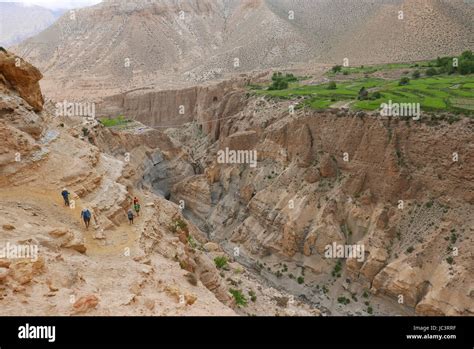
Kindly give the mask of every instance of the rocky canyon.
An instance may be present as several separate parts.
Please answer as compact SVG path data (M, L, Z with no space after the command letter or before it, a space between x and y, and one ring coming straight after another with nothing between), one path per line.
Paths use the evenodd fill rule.
M2 315L289 316L474 316L474 114L473 5L459 0L330 1L252 0L109 2L67 12L41 33L16 45L0 49L0 303ZM421 103L421 115L380 113L380 106L389 103ZM93 215L88 227L81 221L85 210ZM65 191L70 195L66 205L60 193Z

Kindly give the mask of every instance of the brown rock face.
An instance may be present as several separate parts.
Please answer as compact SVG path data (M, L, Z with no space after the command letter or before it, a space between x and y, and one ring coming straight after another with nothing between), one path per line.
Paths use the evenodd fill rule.
M322 177L327 178L331 177L335 177L337 173L337 168L335 162L329 155L325 155L321 160L320 170L321 174Z
M266 103L266 110L254 110L259 101L251 100L242 105L242 119L235 118L222 121L218 144L236 144L241 148L256 136L259 159L257 169L243 166L220 166L220 171L216 171L215 153L211 147L192 155L196 158L202 156L208 186L198 192L208 213L203 215L202 204L197 206L194 198L188 207L194 215L210 226L209 230L225 248L240 247L240 253L255 263L274 262L275 257L303 267L317 279L324 280L323 276L335 268L335 260L326 257L326 247L333 245L364 247L357 259L346 258L342 266L342 276L378 295L389 296L410 311L419 314L469 315L473 313L471 293L466 291L472 282L470 256L466 251L472 250L472 243L467 234L472 234L473 168L469 149L472 145L472 121L466 118L452 124L445 123L439 128L426 123L415 125L367 114L364 119L353 113L343 113L338 117L330 112L298 111L296 116L288 117L288 101ZM171 197L193 198L189 183L202 182L199 174L175 184ZM461 251L458 256L446 258L452 234L457 243L450 243ZM217 277L201 273L201 281L212 285ZM452 161L452 152L463 154L462 161ZM190 142L190 148L199 143L198 139Z
M38 112L43 109L44 100L40 89L39 82L43 77L39 70L24 60L14 55L7 52L0 51L0 73L3 77L1 82L8 84L19 93L20 96Z
M88 295L83 297L82 297L76 301L73 305L74 313L83 313L87 312L92 309L95 309L99 303L99 300L97 296L93 295Z

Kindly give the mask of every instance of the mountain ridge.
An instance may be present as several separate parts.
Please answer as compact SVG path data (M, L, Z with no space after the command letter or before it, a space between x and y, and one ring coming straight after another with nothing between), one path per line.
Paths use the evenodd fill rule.
M74 20L67 13L47 30L15 47L13 51L34 63L45 74L44 90L48 94L60 86L62 90L74 90L78 92L91 89L94 95L104 93L109 95L144 86L159 86L164 89L222 78L232 75L264 69L283 68L299 63L311 66L317 63L342 64L345 58L353 65L420 60L448 54L458 54L467 48L472 48L472 29L469 25L474 18L474 7L460 1L428 0L376 2L366 1L356 4L347 0L323 1L264 0L170 1L134 4L110 1L76 11ZM399 11L404 11L403 21L398 19ZM436 25L438 17L443 25Z

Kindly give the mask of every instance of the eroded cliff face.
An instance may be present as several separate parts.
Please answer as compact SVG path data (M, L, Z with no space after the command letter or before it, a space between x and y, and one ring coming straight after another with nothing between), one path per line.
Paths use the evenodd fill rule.
M222 120L214 122L220 130L205 137L193 126L167 131L171 138L182 145L204 170L175 183L171 191L171 199L176 202L182 201L186 204L185 214L231 253L237 248L242 262L254 267L266 278L329 309L333 313L355 313L363 307L355 302L344 310L333 301L340 295L356 298L367 292L377 313L469 315L474 312L472 241L474 192L473 122L467 118L453 124L433 122L436 116L425 115L422 122L382 118L377 115L339 111L316 112L302 109L289 116L288 109L290 102L270 102L247 96L243 92L232 95L242 106L220 114ZM218 151L226 149L236 151L257 150L258 165L254 168L247 163L218 163ZM363 246L362 258L327 258L325 251L331 244ZM300 285L295 281L298 275L304 278Z
M122 115L144 123L148 126L163 129L171 127L181 127L190 122L194 121L202 125L203 131L207 133L214 132L208 121L214 119L218 114L222 114L221 108L229 107L226 102L230 99L234 91L248 84L250 80L247 76L230 80L226 80L219 83L174 90L148 90L138 89L104 98L97 106L99 116L114 117Z
M318 315L318 310L296 302L287 307L275 309L273 297L289 297L284 293L261 284L241 265L229 257L225 270L219 270L212 259L226 255L219 246L210 244L202 232L183 216L178 206L141 185L146 177L146 166L153 163L153 156L162 156L170 169L174 166L168 164L178 157L176 163L192 169L186 153L166 134L137 123L137 128L126 132L108 129L97 122L75 117L56 116L52 105L47 103L44 108L38 83L39 71L22 60L16 67L14 56L0 52L0 213L0 248L0 306L4 315L196 315L235 315L240 314L287 315L287 311L302 315ZM251 292L255 299L245 310L240 310L235 303L226 280L231 280L246 296ZM126 215L134 196L141 201L140 217L136 216L133 224L128 223ZM81 221L81 211L86 208L92 212L92 220L88 229ZM29 254L4 254L5 248L20 248ZM64 187L70 194L70 205L66 206L61 196ZM177 175L174 181L183 179Z

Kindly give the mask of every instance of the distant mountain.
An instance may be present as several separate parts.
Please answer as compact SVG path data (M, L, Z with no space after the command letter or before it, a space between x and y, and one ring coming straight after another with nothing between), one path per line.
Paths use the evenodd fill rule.
M182 81L199 82L230 74L277 67L303 62L342 63L344 58L348 58L350 65L426 59L440 55L457 54L474 46L473 39L474 5L459 0L158 0L136 2L107 0L101 4L76 11L74 19L66 13L51 27L12 50L33 62L45 75L44 92L75 89L79 91L122 90L157 85L167 89ZM403 18L399 19L399 11L403 11Z
M38 6L32 5L25 5L21 3L7 2L0 2L0 46L6 47L17 44L26 39L39 33L51 25L58 18L64 13L64 10L55 10L55 11Z

